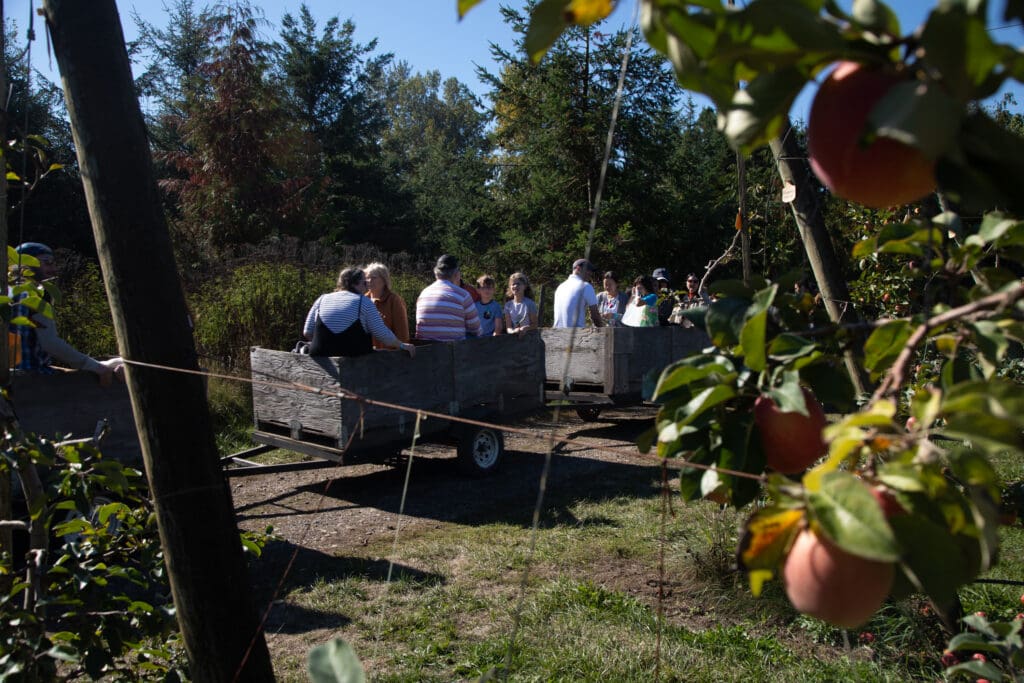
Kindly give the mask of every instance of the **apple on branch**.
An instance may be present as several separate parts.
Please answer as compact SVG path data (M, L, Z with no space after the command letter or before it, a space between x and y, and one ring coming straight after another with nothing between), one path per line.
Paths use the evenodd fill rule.
M882 209L912 202L931 192L936 187L935 162L925 157L920 150L891 138L873 135L874 131L868 130L868 118L876 104L896 85L906 81L906 77L887 67L870 66L854 62L840 62L821 85L811 107L808 124L808 148L811 167L823 184L836 195L872 208Z

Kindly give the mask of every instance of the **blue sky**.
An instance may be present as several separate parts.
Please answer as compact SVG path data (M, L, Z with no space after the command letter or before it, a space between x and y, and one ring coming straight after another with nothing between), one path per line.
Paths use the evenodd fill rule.
M500 4L518 5L510 0L483 0L460 22L457 17L456 0L306 0L305 4L321 24L331 17L351 18L356 26L356 39L363 44L376 37L380 51L392 52L396 58L410 63L414 71L439 70L443 77L454 76L481 95L486 92L475 76L475 65L493 68L489 47L492 42L510 48L514 35L501 20L499 9ZM149 22L159 26L166 25L165 6L173 0L117 0L126 39L136 36L131 16L133 9ZM888 3L898 14L905 34L922 22L936 2L925 0L893 0ZM255 0L255 4L263 7L272 37L276 36L281 17L286 11L296 15L302 0ZM33 64L52 80L58 81L55 62L49 64L41 20L36 20L38 38L33 45ZM28 14L29 0L8 0L4 3L6 17L19 23L19 37L23 40ZM633 19L635 0L621 0L611 18L614 27L624 26ZM1024 30L1017 26L993 31L996 41L1024 46ZM811 85L799 98L791 114L796 119L804 119L815 87ZM1005 0L990 0L990 25L999 26ZM1018 101L1018 110L1024 107L1024 87L1014 83L1013 89ZM854 0L840 0L840 5L848 9ZM208 3L196 0L197 8ZM41 6L41 0L35 0L35 7Z

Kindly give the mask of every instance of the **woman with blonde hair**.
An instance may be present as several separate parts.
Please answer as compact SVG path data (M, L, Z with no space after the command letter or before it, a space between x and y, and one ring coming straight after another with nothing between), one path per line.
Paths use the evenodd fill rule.
M387 327L391 330L400 341L409 342L409 325L406 305L402 297L392 290L392 282L389 270L383 263L371 263L364 268L368 287L366 294L373 302ZM377 348L384 348L376 339L373 344Z

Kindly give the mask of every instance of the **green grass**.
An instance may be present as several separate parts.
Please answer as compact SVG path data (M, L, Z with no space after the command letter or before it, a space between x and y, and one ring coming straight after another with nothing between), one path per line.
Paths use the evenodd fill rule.
M343 577L294 589L287 597L289 604L345 616L346 625L311 638L308 647L338 636L350 642L365 664L371 681L473 681L510 663L510 681L652 681L656 670L661 681L932 681L942 678L938 660L945 642L936 618L920 597L889 605L860 630L846 633L792 611L777 584L770 584L762 597L756 600L725 558L733 554L741 514L704 503L682 506L675 500L662 547L660 499L616 497L605 500L571 503L544 517L533 557L529 557L529 523L506 523L475 526L449 523L400 538L396 574L386 586L378 564L391 553L391 541L365 547L365 556L349 562ZM999 614L1018 611L1019 588L974 585L963 590L965 608ZM302 648L274 656L280 680L305 680ZM658 555L664 547L666 594L661 622L658 616ZM1020 575L1016 557L998 570ZM1019 543L1020 530L1008 529L1004 535L1011 544ZM526 568L528 577L520 608L520 587Z

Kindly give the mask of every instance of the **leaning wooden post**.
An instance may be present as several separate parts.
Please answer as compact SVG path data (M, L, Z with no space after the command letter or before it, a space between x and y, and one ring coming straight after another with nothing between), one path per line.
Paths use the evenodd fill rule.
M152 166L145 127L135 93L115 0L44 0L43 6L60 71L95 238L121 353L128 361L197 370L195 349ZM195 681L273 681L273 670L251 597L246 566L227 484L220 467L201 376L128 364L127 378L180 628Z
M0 185L0 207L5 207L0 213L0 236L3 247L0 251L0 270L3 274L6 288L8 231L7 210L7 183L3 181ZM9 471L5 470L0 473L0 520L8 520L13 517L12 480ZM10 383L10 371L8 357L8 335L0 333L0 387L8 387ZM0 31L0 93L7 93L6 31ZM5 552L13 553L13 536L10 528L2 527L0 531L0 553ZM6 106L0 102L0 130L7 132L7 113ZM12 412L8 406L4 406L5 410L0 410L0 419L7 419ZM0 2L0 26L6 26L2 2ZM11 583L6 580L0 580L0 588L6 590ZM6 176L6 159L4 159L4 175ZM0 401L6 402L6 398L0 396Z
M778 138L771 139L770 144L783 183L795 188L795 197L789 202L809 261L830 319L835 323L852 321L856 317L852 308L841 304L849 301L849 293L841 274L840 265L834 251L826 228L818 199L808 177L810 171L806 164L797 162L803 159L803 155L795 141L790 123L787 117ZM869 393L870 382L857 359L857 354L852 348L844 354L846 366L857 393L863 395Z

